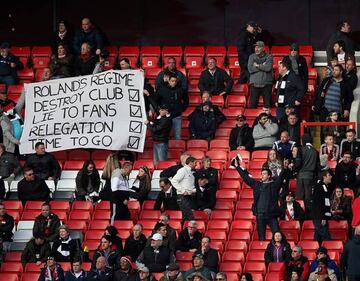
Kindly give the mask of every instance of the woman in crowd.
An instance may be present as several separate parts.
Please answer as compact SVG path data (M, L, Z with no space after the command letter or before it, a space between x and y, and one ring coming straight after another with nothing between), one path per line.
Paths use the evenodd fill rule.
M91 48L89 44L85 42L81 46L81 52L79 56L75 61L75 74L76 76L87 75L93 74L94 69L97 62L97 57L92 54L91 52Z
M201 163L202 165L201 169L198 170L196 174L196 179L197 179L202 175L206 175L206 176L208 179L208 184L215 187L217 190L218 186L218 170L212 167L211 166L211 161L210 157L206 156L202 159Z
M75 191L76 200L84 200L92 202L96 202L99 198L100 178L98 170L96 168L95 163L91 160L86 160L83 165L82 169L78 173L76 179L76 193Z
M338 187L333 191L331 199L331 209L332 219L337 221L342 220L346 220L350 221L351 219L352 208L351 205L351 199L348 197L344 195L344 191L342 188Z
M59 44L57 50L56 54L53 54L50 61L49 66L50 69L53 75L53 79L63 78L70 77L73 75L74 60L73 55L71 55L68 51L67 47L63 44Z
M283 262L287 264L289 261L291 257L291 247L289 243L287 241L285 236L279 231L278 231L273 234L272 240L269 243L266 249L264 254L265 262L267 265L271 262Z
M68 25L64 20L60 20L58 26L58 30L54 33L53 42L53 53L56 53L58 48L59 44L62 44L70 47L71 46L73 45L73 38L72 34L69 30ZM71 53L71 50L68 51Z
M106 162L104 168L103 167L102 179L106 181L105 182L104 187L100 193L100 196L101 200L109 201L111 197L111 176L113 171L120 168L120 166L117 155L116 153L112 153L106 158Z
M77 240L71 238L70 234L69 229L66 225L61 225L59 228L59 239L55 240L53 245L52 246L52 254L56 261L61 262L69 262L73 261L74 257L78 257L79 253L80 255L79 249L79 245Z
M118 229L117 231L116 227L110 225L108 226L107 226L105 230L104 235L107 235L111 236L111 241L113 245L117 247L117 250L121 253L123 252L122 239L117 235L118 233Z
M146 166L142 166L139 168L139 172L135 180L132 185L130 194L130 198L138 200L140 203L141 206L143 202L145 200L146 200L148 195L151 190L151 176L149 170Z

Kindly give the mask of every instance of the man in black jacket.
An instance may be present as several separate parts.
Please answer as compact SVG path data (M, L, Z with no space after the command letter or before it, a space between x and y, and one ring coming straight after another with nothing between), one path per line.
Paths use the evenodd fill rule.
M132 230L132 234L126 239L124 249L124 255L129 256L130 256L133 261L137 260L138 257L143 250L146 244L147 240L145 236L142 232L143 228L141 224L137 224L135 225L134 225Z
M180 210L178 205L177 202L177 196L176 189L172 186L171 182L168 178L164 177L161 177L159 181L159 185L161 189L159 193L154 206L154 210L160 210L162 206L163 210Z
M273 233L279 230L279 226L277 220L277 218L281 215L281 211L278 204L279 191L282 185L284 178L284 169L280 174L276 181L272 181L271 176L272 175L271 171L267 169L263 169L261 172L261 180L259 181L254 180L247 171L243 168L241 166L242 159L238 156L237 156L232 159L231 164L238 172L243 179L245 183L253 189L254 197L253 209L253 213L256 218L257 223L259 240L264 242L265 238L266 225L269 225Z
M201 174L196 178L198 178L197 182L195 186L196 190L195 199L196 210L202 210L208 213L209 214L211 214L211 210L215 207L216 201L216 193L217 189L216 186L210 184L208 178L206 174Z
M284 220L289 221L296 220L302 222L304 219L304 211L301 207L299 203L295 200L295 196L291 191L286 194L285 201L281 206L282 212L281 219Z
M357 86L358 82L357 71L356 73L355 63L354 59L350 58L346 60L344 78L346 82L347 82L349 86L351 91L355 91L354 90Z
M58 162L53 155L50 154L45 151L45 146L43 142L37 142L35 145L35 153L29 156L26 162L26 166L32 167L34 171L36 176L43 180L56 180L60 178L61 170L60 166Z
M232 128L229 139L229 145L231 150L246 150L251 151L253 148L254 144L254 140L252 134L252 130L246 122L246 116L245 116L241 114L236 117L236 127Z
M23 68L23 64L21 62L17 57L10 53L10 44L6 42L2 42L0 46L0 83L3 83L7 85L12 85L17 83L17 70L19 70Z
M212 109L215 115L216 121L217 121L217 125L221 124L222 122L226 120L226 116L222 113L218 106L214 104L212 104ZM208 102L206 101L212 102L211 95L208 91L203 91L201 95L202 103ZM198 108L201 108L201 105L199 105Z
M120 257L120 252L115 246L115 244L113 248L113 245L111 241L112 240L110 235L104 235L101 239L101 243L99 247L95 252L92 261L92 268L95 269L96 267L96 260L101 256L105 257L107 266L113 269L116 269L118 264L117 264Z
M178 82L185 92L189 91L188 90L188 85L186 77L183 73L176 68L176 59L173 57L169 57L167 60L167 65L164 69L164 70L160 72L156 78L155 84L155 88L157 89L161 87L161 84L166 83L169 77L168 78L169 73L172 73L176 75L178 79Z
M191 138L200 139L210 140L214 138L217 126L216 118L214 113L212 110L212 103L208 101L203 103L201 109L196 108L190 115L189 118L190 122L189 127L191 135Z
M334 111L342 114L344 118L348 118L350 111L352 102L354 98L353 94L346 80L343 79L343 68L340 64L334 65L333 75L324 79L321 84L316 94L315 101L315 105L311 107L315 113L320 115L320 121L324 122L329 113Z
M328 226L328 222L331 218L330 192L329 187L331 183L332 179L332 172L328 170L321 172L321 180L314 186L313 191L313 197L312 208L311 212L313 221L315 227L314 240L318 241L320 246L323 240L331 240Z
M353 159L358 160L360 157L360 140L359 142L356 138L356 133L355 129L348 129L346 132L346 139L344 139L341 141L340 148L340 155L343 156L344 152L347 151L351 153L353 157Z
M20 165L18 160L12 153L6 152L4 144L0 144L0 175L1 179L2 179L9 182L9 184L13 181L15 177L21 170L21 165Z
M89 18L83 18L81 23L82 27L75 35L74 37L73 48L76 54L79 55L81 46L84 42L86 42L90 45L91 49L91 51L97 55L99 55L104 46L103 40L102 36L99 31L94 28Z
M118 269L115 273L114 271L114 281L130 281L135 279L136 273L133 269L132 266L132 261L130 256L122 256L119 263L119 271Z
M358 164L353 161L353 157L351 153L347 151L346 150L343 154L342 159L336 166L335 170L335 174L333 180L333 184L337 187L345 188L349 188L353 189L355 195L357 192L357 187L358 189L356 172L358 165Z
M45 241L44 237L43 237L36 235L31 240L27 242L26 246L21 256L21 263L22 263L24 267L26 263L35 263L39 266L46 261L51 252L50 244L46 241Z
M167 160L168 142L172 124L171 118L167 106L165 105L161 105L159 111L159 115L154 122L146 120L145 123L148 127L152 134L153 144L153 154L154 164L156 165L158 161L163 161Z
M290 105L294 107L296 113L300 116L300 107L302 103L306 90L303 82L300 78L292 69L292 63L291 59L284 58L282 62L279 63L279 72L280 76L275 86L276 92L276 101L275 105L277 106L277 117L279 121L285 114L284 105Z
M44 237L45 241L51 242L55 242L54 241L58 235L58 229L60 226L60 221L57 215L51 212L51 207L49 203L43 203L41 207L41 214L36 217L35 220L33 230L33 236L36 237L34 236Z
M208 60L208 68L204 70L201 74L198 86L201 92L208 91L212 95L217 95L226 97L226 95L230 94L233 84L233 82L231 78L224 69L221 69L216 66L217 62L215 58L211 57Z
M4 242L12 242L13 231L12 233L12 231L14 227L14 218L6 213L5 205L4 204L0 202L0 239Z
M172 73L169 73L169 79L167 83L161 84L161 88L158 88L153 101L151 103L159 105L165 105L169 111L171 115L172 121L172 126L174 133L174 139L181 139L181 114L185 111L188 106L189 102L188 94L183 89L179 83L178 84L178 79L176 75ZM150 100L153 100L150 96Z
M201 241L201 245L199 251L203 256L204 262L204 266L214 272L218 272L219 259L219 255L218 251L210 247L211 239L209 236L204 236ZM195 254L196 255L197 251Z
M18 184L18 197L24 204L28 201L50 201L50 191L45 181L34 174L34 170L29 167L25 167L23 173L24 177Z
M360 280L360 269L359 265L360 247L360 226L357 226L355 229L353 238L347 242L344 248L344 250L341 256L341 265L344 270L346 270L346 276L348 277L347 281L355 281Z
M285 131L289 133L288 134L290 138L290 140L296 143L296 144L300 144L300 123L301 123L296 113L295 112L288 114L287 122L282 124L279 129L280 133Z
M202 234L198 230L196 221L190 221L187 227L181 231L178 237L176 248L177 251L189 251L194 253L200 247L201 243Z

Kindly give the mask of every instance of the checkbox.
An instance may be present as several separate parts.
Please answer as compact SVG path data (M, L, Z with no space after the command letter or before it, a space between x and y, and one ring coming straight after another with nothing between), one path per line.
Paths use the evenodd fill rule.
M131 149L138 149L140 141L140 137L134 136L129 136L128 144L127 147Z
M133 117L142 118L141 106L137 105L130 104L130 117Z
M129 101L135 102L139 102L140 100L139 90L137 89L129 89L128 91L129 97Z
M141 133L142 129L142 122L136 121L131 121L129 125L129 132L132 133Z

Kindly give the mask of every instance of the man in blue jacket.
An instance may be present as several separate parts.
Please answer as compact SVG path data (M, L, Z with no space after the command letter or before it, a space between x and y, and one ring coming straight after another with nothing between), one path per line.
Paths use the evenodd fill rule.
M16 84L17 80L17 72L15 71L22 69L23 65L17 57L10 53L10 44L6 42L0 44L0 83L3 83L7 85L11 85Z
M83 18L82 21L82 29L77 32L74 38L74 45L73 47L76 54L79 55L80 53L81 45L86 42L90 45L91 49L91 51L97 55L99 55L104 46L104 44L102 36L99 31L94 28L89 18Z

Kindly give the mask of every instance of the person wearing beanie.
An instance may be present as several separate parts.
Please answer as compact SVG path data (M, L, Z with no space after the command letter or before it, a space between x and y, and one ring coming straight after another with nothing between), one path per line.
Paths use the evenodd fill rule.
M214 278L215 274L206 267L204 265L204 258L202 253L201 252L197 252L193 255L192 260L193 267L184 273L184 278L187 280L192 280L191 277L195 274L201 274L204 279L209 281L214 280Z
M216 116L212 107L212 103L209 101L205 101L200 108L196 108L189 116L189 127L191 138L196 139L202 139L209 140L214 139L217 126Z
M118 270L114 272L114 281L130 281L134 279L136 275L136 273L132 266L132 260L130 256L124 256L120 258L120 266Z
M316 253L317 255L316 259L312 261L309 272L311 273L315 272L317 268L321 265L321 260L323 265L324 265L329 269L333 270L333 271L336 276L337 280L341 281L341 273L339 268L335 261L331 259L330 258L327 253L329 253L328 252L327 248L323 247L319 247L319 248Z
M171 263L167 268L167 269L164 273L164 274L160 279L159 281L185 281L185 280L178 264L176 263Z

